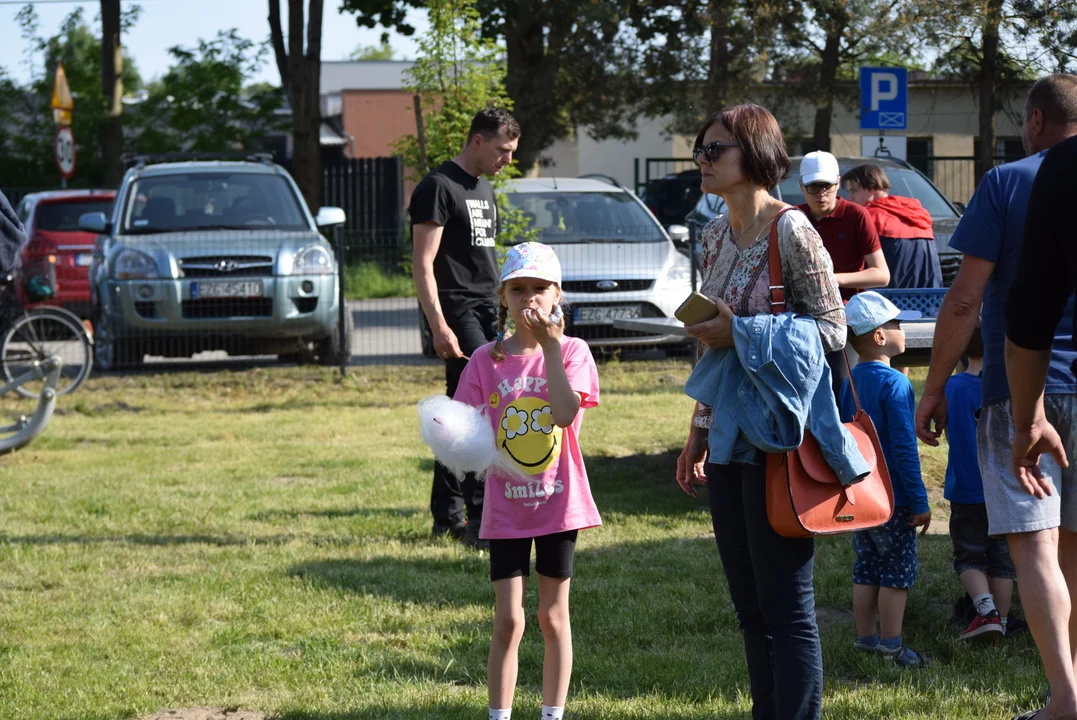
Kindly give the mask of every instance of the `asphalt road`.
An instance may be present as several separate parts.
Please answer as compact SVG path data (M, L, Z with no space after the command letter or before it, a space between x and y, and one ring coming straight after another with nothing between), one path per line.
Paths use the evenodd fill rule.
M355 328L350 345L351 354L350 365L396 364L418 364L439 362L422 357L419 327L419 306L415 298L391 298L348 302L347 309L354 314ZM148 356L144 364L158 371L174 368L185 371L236 369L279 364L275 356L229 356L225 351L206 351L188 359L182 359Z

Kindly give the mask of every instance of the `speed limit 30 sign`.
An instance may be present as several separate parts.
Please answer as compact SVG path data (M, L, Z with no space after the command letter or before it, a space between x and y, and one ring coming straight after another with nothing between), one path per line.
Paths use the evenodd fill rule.
M75 141L72 129L68 126L60 126L57 131L54 147L54 153L58 169L63 177L69 181L73 176L76 166L76 154Z

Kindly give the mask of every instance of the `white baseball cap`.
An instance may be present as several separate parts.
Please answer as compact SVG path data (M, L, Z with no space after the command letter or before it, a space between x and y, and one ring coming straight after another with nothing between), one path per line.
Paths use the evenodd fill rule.
M923 315L918 311L902 311L889 300L876 292L867 291L856 294L850 299L845 308L847 326L858 336L871 332L892 320L905 321L919 320Z
M814 182L826 182L837 185L840 181L840 172L837 160L833 154L823 151L817 151L806 154L802 159L800 167L800 179L802 184L806 186Z

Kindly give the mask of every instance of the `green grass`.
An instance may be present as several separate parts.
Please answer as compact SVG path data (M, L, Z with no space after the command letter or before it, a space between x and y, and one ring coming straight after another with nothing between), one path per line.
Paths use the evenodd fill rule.
M355 369L338 385L330 372L306 367L94 379L62 404L46 435L21 453L0 459L0 718L112 719L138 716L162 707L239 706L305 720L458 719L485 717L485 663L493 608L486 556L429 537L428 499L431 459L418 438L414 401L443 387L439 367ZM702 498L688 498L671 481L691 405L681 392L685 362L610 363L600 367L604 403L585 418L582 443L604 527L581 533L572 595L576 661L569 703L573 718L748 718L747 681L740 640ZM911 597L906 633L909 644L937 659L926 672L900 672L884 661L854 654L849 581L853 556L847 537L818 542L816 588L824 641L826 718L1004 718L1032 706L1044 686L1033 644L1026 635L999 648L963 647L945 621L958 591L946 535L928 535L921 544L921 577ZM541 691L542 638L532 622L521 647L517 716L536 717ZM945 454L924 453L931 483L937 494Z
M345 267L345 292L347 299L353 300L398 297L413 297L415 293L414 285L410 275L402 274L387 274L378 263L367 262Z

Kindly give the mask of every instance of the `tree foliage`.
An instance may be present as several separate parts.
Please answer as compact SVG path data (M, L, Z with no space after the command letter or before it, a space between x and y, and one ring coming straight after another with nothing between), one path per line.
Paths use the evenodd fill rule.
M386 61L395 59L395 52L388 42L388 40L383 40L380 45L376 46L372 45L362 45L356 48L348 57L352 60L364 61L375 60L379 60Z
M1077 6L1067 0L922 0L918 4L917 25L924 43L939 50L936 73L964 79L977 96L979 105L978 142L976 148L976 174L977 180L993 166L995 153L995 114L1003 105L1004 94L1018 81L1032 79L1046 72L1067 72L1077 67Z
M27 5L17 15L26 47L26 59L31 69L31 81L22 85L0 71L0 184L31 186L60 185L60 176L53 159L53 147L56 129L50 105L57 63L62 63L75 101L72 128L77 144L77 172L74 183L87 185L102 182L105 166L101 154L101 131L105 121L107 105L101 86L101 40L87 20L83 8L78 8L66 16L56 34L46 38L42 36L39 19L32 5ZM124 86L136 91L143 86L134 61L125 64L123 75ZM138 19L137 11L125 13L124 20L129 25Z
M521 168L529 169L555 140L572 135L576 127L586 127L595 138L634 137L639 108L638 82L634 72L636 47L625 22L629 0L605 0L585 3L574 0L476 0L474 7L481 22L482 36L501 45L505 58L505 86L523 130L517 157ZM354 14L359 26L392 29L404 35L413 35L416 28L407 22L407 11L427 7L423 0L343 0L340 11ZM429 7L438 7L436 0Z
M430 170L455 157L464 147L472 119L479 110L490 106L512 111L513 104L505 89L505 67L499 49L493 40L483 37L480 18L474 0L430 0L430 28L419 41L419 53L415 63L408 73L409 90L417 100L414 110L417 120L417 133L403 136L394 147L403 156L411 181L418 182ZM499 193L500 241L516 241L528 235L521 213L510 208L503 194ZM514 164L503 169L492 181L496 189L501 189L506 179L520 175Z
M213 40L200 40L195 48L173 47L168 50L174 62L162 78L149 87L148 98L130 113L135 136L129 142L131 148L146 154L179 150L203 151L261 150L266 137L285 128L274 112L282 106L283 98L279 88L246 87L246 81L264 66L265 43L258 44L239 36L235 29L220 32Z

